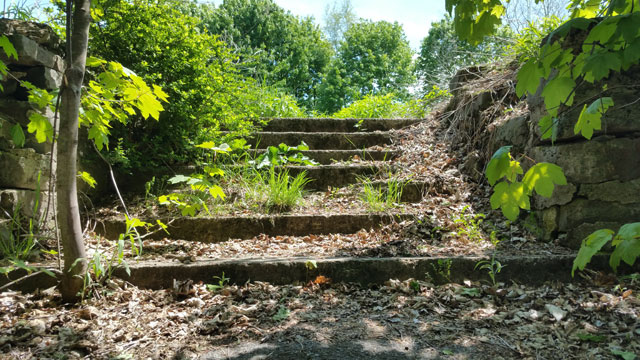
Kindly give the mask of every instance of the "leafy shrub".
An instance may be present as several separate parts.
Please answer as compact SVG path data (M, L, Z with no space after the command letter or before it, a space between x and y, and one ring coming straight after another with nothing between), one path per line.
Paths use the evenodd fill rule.
M515 36L512 43L507 48L507 53L517 57L521 63L532 57L536 57L540 49L540 45L544 37L545 37L559 27L564 21L564 20L556 16L539 18L536 22L530 22L528 26Z
M422 100L409 100L405 102L398 101L393 94L387 94L385 95L368 95L361 99L354 102L348 106L333 114L332 117L337 118L421 118L425 116L425 109Z
M284 165L291 163L302 165L314 166L318 163L299 152L309 150L309 148L304 141L301 144L295 147L289 146L283 143L279 144L278 147L272 146L268 146L267 151L248 163L255 165L256 169L273 166Z

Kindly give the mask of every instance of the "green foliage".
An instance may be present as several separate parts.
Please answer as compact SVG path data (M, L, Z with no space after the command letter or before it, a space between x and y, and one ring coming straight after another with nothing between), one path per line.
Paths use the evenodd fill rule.
M518 176L524 173L519 161L511 159L510 146L504 146L494 153L485 172L490 185L495 185L492 195L490 201L493 209L501 208L505 217L512 221L516 220L521 209L530 210L530 204L529 199L534 190L542 197L551 197L555 185L567 185L566 179L561 168L556 165L548 163L539 163L531 167L523 176L522 181L518 181ZM496 184L498 180L505 179Z
M129 242L132 253L137 256L141 255L142 251L142 241L137 228L143 228L150 232L155 227L166 232L167 226L158 220L156 220L156 225L142 221L136 218L130 218L125 214L126 231L120 235L114 246L110 256L97 249L88 261L88 269L84 276L84 283L81 295L83 299L97 293L101 287L105 285L107 281L111 279L112 275L116 268L122 266L128 275L130 275L130 269L128 263L125 258L125 243ZM72 267L76 265L81 259L76 259Z
M403 189L405 184L396 179L391 179L384 185L375 185L368 179L361 179L363 186L360 198L366 205L368 210L372 212L380 212L385 211L400 205Z
M370 94L361 99L354 102L333 114L332 117L337 118L423 118L425 115L425 109L423 101L413 99L405 101L400 101L392 92L384 95L379 95Z
M328 66L318 90L319 96L317 107L322 112L333 113L348 104L370 94L381 94L394 93L401 99L408 98L407 86L414 81L412 59L413 54L402 28L398 23L361 21L352 25L344 35L344 40L337 55Z
M453 22L449 16L445 16L441 21L431 23L428 34L422 41L419 55L415 67L416 75L420 81L423 93L428 93L434 85L444 89L449 85L449 81L459 69L472 65L481 64L501 59L513 34L506 28L502 29L500 34L484 38L482 42L472 45L456 36Z
M540 48L540 44L545 37L561 25L564 20L554 15L547 17L543 17L531 22L516 35L514 37L512 43L507 46L507 53L516 57L522 64L532 57L536 57Z
M593 256L597 253L610 241L614 249L610 256L609 264L615 272L622 261L631 266L633 265L640 254L640 223L636 222L623 225L614 237L615 231L608 229L601 229L594 232L583 240L579 251L573 264L572 277L576 269L583 270L591 260Z
M269 86L278 85L294 96L300 103L310 107L316 101L316 90L325 67L329 62L332 52L331 46L324 37L319 27L315 25L312 18L297 18L271 0L225 0L216 9L211 5L201 5L204 11L200 13L202 26L210 33L219 35L230 46L235 48L241 65L240 70L242 75L265 82Z
M230 278L225 276L224 271L221 276L213 276L213 280L217 280L217 284L206 284L207 290L214 292L221 290L226 286L229 284Z
M456 231L456 235L462 239L466 239L467 241L480 242L485 241L486 238L485 233L482 227L486 215L481 213L475 214L468 212L470 206L466 204L460 212L458 216L454 219L454 223L458 225L458 229ZM489 239L494 246L498 244L500 240L496 237L496 232L493 230L490 234Z
M491 260L484 260L480 261L475 265L474 270L478 269L482 270L486 270L487 274L488 274L491 281L492 286L496 287L497 283L497 276L506 265L502 265L499 261L495 259L495 255L492 255Z
M279 308L277 313L272 316L273 320L279 322L285 320L289 317L290 313L290 311L283 305L282 304Z
M95 186L97 183L97 181L87 172L83 172L78 172L78 178L80 178L82 180L92 188L95 188Z
M275 167L270 167L266 180L263 178L267 185L266 192L266 199L264 206L268 212L281 212L288 211L294 206L298 204L304 195L304 187L310 181L306 176L305 170L294 177L289 175L289 171L285 169L276 172Z
M91 31L92 40L91 55L111 61L117 61L137 74L147 82L154 83L166 91L169 102L158 123L138 121L141 116L125 124L116 124L109 130L112 136L123 141L124 155L132 166L136 167L184 161L193 156L190 152L194 145L211 139L222 126L240 133L246 133L253 127L254 109L257 95L252 92L257 84L240 76L231 50L218 38L198 28L200 20L184 15L174 6L178 1L138 0L113 0L102 3L102 14L94 24ZM143 110L139 115L146 115Z
M249 164L255 165L256 169L268 168L269 167L290 164L313 166L319 164L301 153L301 151L309 150L309 148L303 140L300 145L293 147L282 143L277 146L269 146L266 151L266 152L260 155L254 160L249 161Z

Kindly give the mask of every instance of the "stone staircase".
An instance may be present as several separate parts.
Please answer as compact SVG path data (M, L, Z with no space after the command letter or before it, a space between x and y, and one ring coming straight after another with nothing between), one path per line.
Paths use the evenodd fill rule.
M304 141L311 149L302 153L318 162L318 166L286 166L292 175L305 171L308 178L312 180L306 187L309 191L326 191L330 188L338 188L358 184L358 178L393 170L390 161L399 155L397 151L385 150L384 146L392 143L391 129L399 129L417 123L422 119L294 119L273 119L266 128L248 141L256 153L264 152L268 146L278 146L281 142L294 147ZM301 215L291 214L235 217L227 216L188 218L178 218L173 221L169 229L172 238L210 243L225 241L230 238L239 239L246 239L263 234L271 236L285 235L304 236L312 234L353 233L407 218L405 214L373 214L369 213L349 214L336 213L327 215ZM404 186L402 202L417 202L421 200L426 184L419 182L410 182ZM118 220L106 220L97 230L108 238L113 239L124 231L124 224ZM372 183L377 186L386 186L384 180ZM156 233L155 238L167 236L163 233Z

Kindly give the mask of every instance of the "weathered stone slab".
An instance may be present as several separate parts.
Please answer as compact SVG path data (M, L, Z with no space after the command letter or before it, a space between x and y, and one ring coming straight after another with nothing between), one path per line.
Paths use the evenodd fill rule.
M302 154L319 163L326 165L334 163L336 161L351 161L355 163L363 161L388 161L394 159L399 155L399 151L383 150L313 150L301 151ZM254 158L265 152L265 149L259 150L251 149L247 152Z
M336 282L353 282L365 285L382 284L391 279L424 278L427 273L438 279L436 270L441 262L451 263L450 282L460 282L467 280L487 280L487 273L474 270L478 261L490 259L486 257L429 257L399 258L336 258L314 259L318 267L310 272L306 267L307 258L295 259L250 259L199 261L192 264L183 264L176 262L158 261L130 264L131 276L127 275L123 269L116 270L116 275L139 287L157 289L170 288L173 284L173 280L188 280L210 282L213 276L219 276L223 273L231 279L232 283L242 284L248 281L265 281L274 284L288 284L296 282L306 282L318 275L326 276ZM572 282L571 269L575 255L534 256L523 256L495 257L504 267L497 277L498 281L509 283L512 281L532 285L552 281ZM589 265L590 269L603 270L608 269L607 257L596 255ZM622 265L621 272L629 271L629 267Z
M424 121L424 119L356 119L348 118L344 119L324 118L275 118L270 120L264 130L270 132L347 132L370 131L385 131L402 128Z
M575 185L571 183L569 183L566 185L555 186L554 190L550 198L546 198L541 196L536 193L533 198L534 199L533 204L533 209L545 209L555 205L564 205L568 203L572 200L577 189Z
M174 219L168 228L171 238L209 243L226 241L230 238L248 239L261 234L273 236L285 235L304 236L311 234L354 233L362 229L374 228L392 221L399 221L411 218L411 215L363 214L335 214L333 215L286 215L247 217L242 217L178 218ZM117 239L119 234L124 232L126 226L122 220L106 220L95 229L98 233L110 239ZM156 233L151 237L160 238L166 237L166 233ZM169 219L164 222L169 224Z
M491 138L491 143L490 148L492 152L505 145L514 146L519 149L524 149L528 143L529 137L529 116L515 116L506 119L503 123L495 124L495 129Z
M26 80L30 82L37 87L48 90L52 90L60 88L62 82L63 74L53 69L40 66L34 67L28 70L26 76Z
M371 164L364 164L360 165L322 165L310 167L304 166L286 166L291 176L295 176L304 171L311 181L305 186L305 189L314 190L326 191L328 187L343 187L352 184L357 183L359 177L370 176L386 169L390 170L392 166L378 166Z
M558 219L558 227L560 231L569 231L576 227L585 223L608 222L623 223L640 221L640 203L621 204L614 202L608 202L597 200L577 199L566 205L560 207Z
M5 190L0 190L0 211L0 218L5 217L6 215L5 211L10 214L13 214L16 209L19 209L22 216L29 217L35 214L40 217L42 210L46 207L47 199L47 191L42 191L39 193L33 190L3 189Z
M38 43L23 35L15 34L8 37L18 54L18 59L8 58L4 52L0 52L0 58L6 65L42 66L53 69L59 72L64 72L64 62L62 58L38 45Z
M640 203L640 178L625 182L613 181L596 184L582 184L578 193L579 196L584 197L590 200L597 200L617 202L623 204Z
M531 157L536 161L540 162L544 161L554 163L562 167L569 182L577 184L594 183L617 180L624 181L640 178L640 138L612 138L600 137L589 141L566 144L561 144L554 146L542 146L534 147L531 151Z
M36 153L33 149L14 149L7 151L0 152L0 187L19 189L25 189L36 190L39 176L41 177L39 183L41 189L46 189L49 177L49 156Z
M262 150L270 146L278 146L281 142L291 146L297 146L303 141L313 150L333 149L348 150L357 149L361 150L373 146L391 144L391 134L387 132L365 132L361 133L323 132L261 132L253 138L248 140L248 143L254 147L256 146Z
M54 52L59 52L62 47L62 41L52 28L48 25L36 22L10 19L0 19L0 33L7 35L12 35L17 34L26 36L34 41L41 46L46 48Z

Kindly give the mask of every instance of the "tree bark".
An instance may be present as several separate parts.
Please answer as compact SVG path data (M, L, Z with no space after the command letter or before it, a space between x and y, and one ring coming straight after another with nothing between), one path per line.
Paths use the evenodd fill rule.
M78 295L83 287L83 276L87 269L87 262L80 219L76 185L79 112L87 52L89 29L91 19L90 8L91 0L74 0L73 18L70 42L72 51L67 54L67 66L61 91L60 124L57 151L57 212L64 257L64 267L60 285L60 291L64 301L73 302L78 300Z

